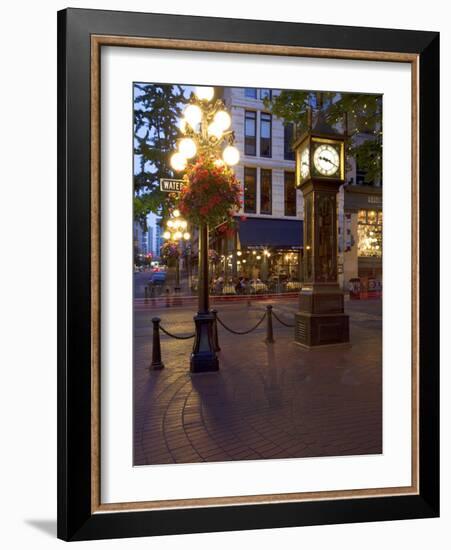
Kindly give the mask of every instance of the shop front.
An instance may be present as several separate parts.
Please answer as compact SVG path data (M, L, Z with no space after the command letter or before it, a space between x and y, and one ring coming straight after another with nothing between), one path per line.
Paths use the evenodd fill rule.
M382 287L383 263L383 226L382 191L381 187L359 186L349 186L345 189L344 202L343 261L343 286L349 288L349 282L360 278L363 285L374 287L378 289Z
M258 292L283 292L299 290L301 286L302 276L302 262L303 222L299 220L293 220L262 218L237 219L234 234L218 231L211 245L217 253L216 261L212 267L213 278L224 280L227 286L232 285L236 286L239 281L251 287Z

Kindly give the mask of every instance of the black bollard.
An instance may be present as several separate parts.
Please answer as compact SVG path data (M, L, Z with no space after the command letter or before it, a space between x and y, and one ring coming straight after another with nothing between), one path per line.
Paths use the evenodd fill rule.
M150 366L150 370L160 370L164 368L164 365L161 359L160 333L160 328L159 326L161 319L157 317L152 318L153 328L152 358Z
M218 337L217 320L217 316L218 310L214 309L210 311L212 313L214 317L213 328L213 342L215 349L216 353L217 352L221 350L219 343Z
M274 343L273 331L272 316L272 310L273 306L272 305L268 305L266 306L267 312L266 311L267 319L267 332L266 337L264 341L267 343Z

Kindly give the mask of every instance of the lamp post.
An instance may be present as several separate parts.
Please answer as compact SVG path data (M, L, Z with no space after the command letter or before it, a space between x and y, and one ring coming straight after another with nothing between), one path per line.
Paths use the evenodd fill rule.
M173 211L172 216L166 223L166 229L163 234L163 238L171 241L175 243L179 243L183 239L186 241L190 239L190 234L187 230L187 222L180 217L180 213L177 209ZM177 254L176 261L176 280L175 285L176 291L180 291L180 276L179 261L179 257Z
M196 87L184 112L184 118L181 123L181 130L184 136L178 143L178 150L171 157L171 167L178 172L184 172L189 159L193 159L198 155L211 158L218 164L224 163L231 166L237 163L239 159L239 152L234 146L234 132L229 129L231 125L231 118L222 100L214 100L214 87ZM199 224L198 238L198 313L194 318L196 330L196 334L190 361L190 369L192 373L217 371L220 367L216 354L213 336L214 315L210 312L209 301L209 261L208 257L209 243L209 231L207 223Z

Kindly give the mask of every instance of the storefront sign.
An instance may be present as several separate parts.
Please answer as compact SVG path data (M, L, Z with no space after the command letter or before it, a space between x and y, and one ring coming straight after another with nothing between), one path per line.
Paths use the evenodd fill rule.
M354 186L346 189L344 199L344 207L345 211L356 211L362 209L372 209L377 210L382 209L383 198L381 188L372 188L364 189L361 187Z
M369 204L373 204L382 206L382 196L380 195L369 195L367 199Z

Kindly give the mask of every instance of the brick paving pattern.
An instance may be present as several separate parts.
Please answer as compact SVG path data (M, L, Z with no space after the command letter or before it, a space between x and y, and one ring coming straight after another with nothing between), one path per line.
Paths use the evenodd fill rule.
M161 335L162 357L166 367L161 371L149 371L151 352L151 317L157 315L162 318L162 324L176 334L193 333L192 308L177 308L135 312L134 401L134 465L221 461L373 454L382 453L382 331L381 300L362 302L346 302L346 311L350 315L351 347L306 351L294 343L293 330L274 323L275 344L265 344L265 322L259 329L246 336L233 335L218 326L221 349L219 373L189 375L189 362L192 340L175 340ZM221 305L219 314L229 326L243 330L253 325L264 312L264 303L255 303L250 307L244 304ZM292 323L296 302L274 302L274 309L283 320Z

